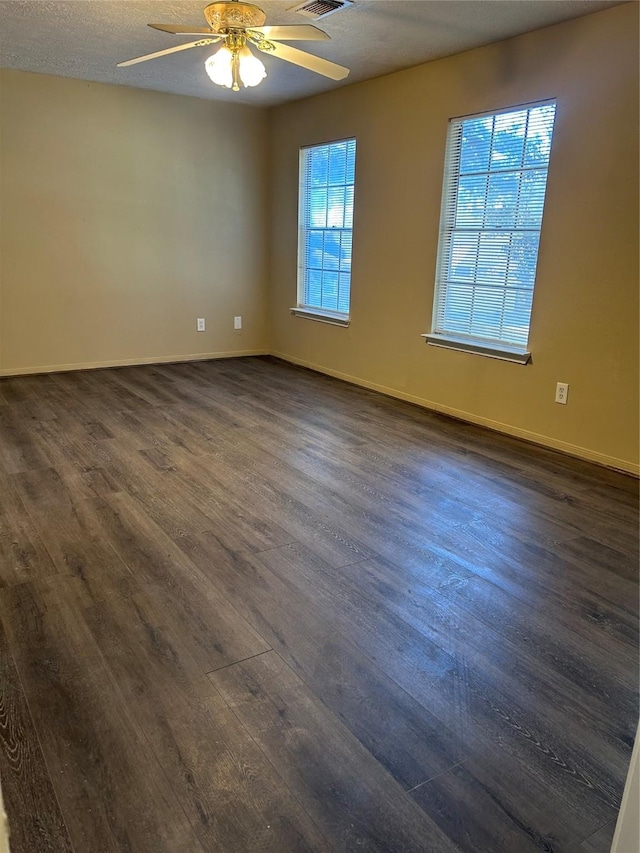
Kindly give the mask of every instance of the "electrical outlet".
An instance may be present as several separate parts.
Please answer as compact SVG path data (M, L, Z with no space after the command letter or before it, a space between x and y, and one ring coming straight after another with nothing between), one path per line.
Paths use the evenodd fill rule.
M569 387L568 383L564 383L558 382L556 386L556 390L555 401L557 403L566 405L568 401L568 393Z
M235 316L234 319L234 330L238 330L242 329L242 317L240 316Z
M199 332L204 332L205 330L205 318L197 318L197 322L196 329Z

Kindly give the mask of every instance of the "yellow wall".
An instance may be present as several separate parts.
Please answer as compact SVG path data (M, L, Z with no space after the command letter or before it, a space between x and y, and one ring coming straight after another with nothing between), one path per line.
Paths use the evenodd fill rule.
M0 375L69 367L271 351L284 357L444 411L623 469L638 471L638 4L632 3L440 61L267 111L261 109L14 71L0 71ZM530 340L534 363L526 367L426 346L421 336L430 326L447 119L551 97L559 99ZM358 139L351 326L345 329L291 316L296 297L298 147L353 135ZM570 383L568 406L554 404L555 382ZM207 332L195 333L196 316L207 318ZM243 315L244 330L233 332L234 315Z
M267 351L266 308L266 168L265 155L266 111L259 109L43 75L2 70L0 80L1 155L0 164L0 375L63 367L207 356L211 354ZM206 333L195 332L196 317L206 317ZM233 316L243 316L243 331L233 331Z
M638 468L638 5L633 3L378 79L280 107L270 112L271 212L271 297L272 351L284 357L414 401L627 470ZM522 366L427 346L420 335L430 330L447 120L451 117L495 109L556 96L558 104L530 337L533 364ZM290 315L296 299L297 177L299 146L351 136L357 137L356 187L352 285L352 322L348 330ZM556 381L570 383L568 406L554 403Z

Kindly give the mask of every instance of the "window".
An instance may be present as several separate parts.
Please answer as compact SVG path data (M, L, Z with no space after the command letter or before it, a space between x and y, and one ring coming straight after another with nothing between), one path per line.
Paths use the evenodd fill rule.
M349 319L356 141L351 139L301 149L300 157L300 186L298 264L298 306L293 312L319 319L346 325Z
M555 114L555 102L545 102L493 114L453 119L450 123L446 151L432 333L426 336L428 343L468 350L524 363L528 360L527 346L549 160Z

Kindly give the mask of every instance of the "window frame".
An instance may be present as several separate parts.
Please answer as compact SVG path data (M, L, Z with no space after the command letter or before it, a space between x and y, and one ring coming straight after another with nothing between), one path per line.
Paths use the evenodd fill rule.
M312 230L333 231L339 229L330 227L311 229L307 222L309 185L307 179L307 158L310 151L341 144L353 142L357 153L357 141L355 135L302 146L299 151L298 194L298 234L297 257L297 305L289 310L296 316L345 327L351 323L351 263L349 264L348 281L348 311L333 310L309 304L305 301L307 265L306 240L308 232ZM352 187L355 198L356 164L356 153L354 153L354 166L353 183L347 182L334 185L346 188ZM340 232L348 231L351 236L351 250L353 245L353 216L350 228L341 225ZM338 277L342 273L338 265ZM344 210L348 207L345 201ZM352 212L355 205L352 201ZM327 182L327 189L331 185Z
M524 364L530 362L531 354L528 348L531 326L532 308L535 289L543 219L548 185L548 178L557 114L557 98L552 97L512 106L451 118L448 123L444 171L431 328L431 332L422 336L431 345ZM444 304L451 281L447 280L453 248L453 235L456 231L456 217L460 179L464 174L461 168L462 145L461 136L464 123L475 119L490 118L494 120L502 115L527 111L527 130L531 110L546 106L554 106L554 113L551 128L550 146L545 165L541 168L545 170L539 228L534 229L538 238L531 290L531 307L529 311L526 329L526 340L524 344L508 338L498 339L456 331L442 327L439 321L444 312ZM477 230L479 240L481 235L507 233L511 235L525 232L516 223L513 227L503 226L486 227L485 217L488 206L489 181L490 175L520 175L530 167L525 166L527 136L525 131L520 165L503 170L491 168L491 159L494 129L492 131L486 170L480 170L480 174L486 174L487 181L482 211L484 223ZM490 282L478 281L476 273L471 284L475 294L475 289L490 286ZM510 264L513 254L511 237L507 257L507 269ZM518 200L522 185L518 182ZM505 279L504 289L508 286Z

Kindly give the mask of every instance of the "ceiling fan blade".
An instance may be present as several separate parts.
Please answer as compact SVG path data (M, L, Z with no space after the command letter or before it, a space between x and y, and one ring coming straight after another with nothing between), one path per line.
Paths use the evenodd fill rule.
M295 40L315 40L320 41L329 40L330 36L326 33L313 25L286 25L284 26L273 26L251 27L248 31L252 33L258 33L270 40L286 41Z
M183 26L175 25L153 24L149 23L148 26L155 29L172 34L183 35L219 35L209 27Z
M143 62L166 55L174 53L195 47L213 44L221 40L220 38L212 38L210 39L204 39L176 46L160 51L137 57L133 59L117 63L117 67L123 67L132 65Z
M273 42L272 49L260 47L260 43L256 43L256 47L269 55L272 55L325 76L334 80L341 80L347 77L349 73L349 69L319 57L289 46Z

